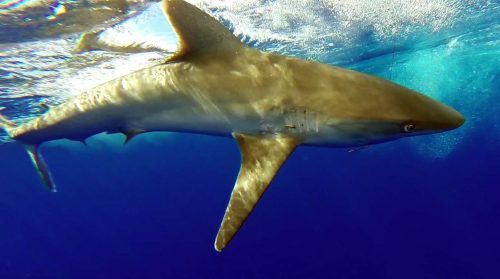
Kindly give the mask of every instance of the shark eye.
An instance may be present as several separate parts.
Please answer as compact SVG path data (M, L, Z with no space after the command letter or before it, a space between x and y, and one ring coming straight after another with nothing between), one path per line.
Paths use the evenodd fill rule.
M410 133L414 131L415 129L415 125L411 124L407 124L403 126L405 127L403 128L406 133Z

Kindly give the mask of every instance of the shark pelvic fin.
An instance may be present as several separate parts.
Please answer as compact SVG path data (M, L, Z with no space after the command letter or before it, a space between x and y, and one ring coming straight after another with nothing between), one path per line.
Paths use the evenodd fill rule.
M140 129L130 129L126 130L121 130L120 132L124 134L126 138L125 139L124 144L125 144L129 143L132 139L141 134L145 132L144 131Z
M37 172L45 186L52 192L57 192L56 186L53 179L51 174L45 161L41 154L39 152L39 146L37 145L25 145L25 147L37 171Z
M165 15L175 32L179 41L179 48L178 52L167 60L167 62L178 60L188 56L192 56L216 52L235 52L244 47L243 43L236 37L231 32L215 19L200 9L182 0L163 0L162 7Z
M238 231L254 208L269 185L277 172L289 156L300 143L297 139L279 135L248 135L236 133L232 135L238 142L242 158L241 168L220 228L215 241L215 249L220 252L224 249Z

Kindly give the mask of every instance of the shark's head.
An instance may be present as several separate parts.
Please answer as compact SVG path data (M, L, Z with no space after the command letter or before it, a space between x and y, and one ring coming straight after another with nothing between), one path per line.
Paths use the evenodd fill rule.
M404 118L400 119L399 124L400 129L399 134L402 136L413 136L417 135L438 133L458 128L464 123L465 119L458 111L448 106L426 96L419 94L416 96L405 96L402 98L408 98L410 103L406 106Z
M391 83L391 85L384 88L387 90L378 90L372 91L368 99L359 98L357 108L352 110L356 114L348 119L334 120L331 126L338 132L342 132L351 143L355 142L358 145L367 145L394 140L400 138L428 134L438 133L454 129L460 127L465 121L463 116L454 109L431 98L401 86Z

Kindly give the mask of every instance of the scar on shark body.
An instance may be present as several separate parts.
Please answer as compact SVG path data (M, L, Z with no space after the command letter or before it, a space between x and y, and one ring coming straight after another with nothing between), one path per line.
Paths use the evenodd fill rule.
M126 134L126 142L138 134L155 131L169 131L231 137L235 138L241 153L241 168L215 241L215 249L222 252L251 213L282 165L298 146L305 145L335 147L355 149L400 138L435 133L455 129L463 124L464 117L455 110L424 95L389 81L362 73L319 63L260 51L246 46L219 22L198 8L182 0L166 0L161 3L165 14L179 40L179 51L163 63L115 79L83 92L72 100L54 107L39 117L19 126L0 116L0 125L12 139L25 146L43 182L49 190L55 191L55 183L38 148L44 142L60 139L80 141L101 132Z

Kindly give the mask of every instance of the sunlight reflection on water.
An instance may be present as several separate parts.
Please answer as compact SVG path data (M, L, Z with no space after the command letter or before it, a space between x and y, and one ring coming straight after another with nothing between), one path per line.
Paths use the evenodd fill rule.
M347 1L329 0L296 2L291 0L270 1L254 0L230 1L214 0L190 0L195 4L207 11L220 20L246 43L257 48L348 67L392 79L400 83L428 94L456 107L465 114L481 107L482 102L478 101L473 105L461 101L467 91L457 91L472 75L466 69L473 67L480 47L488 59L499 57L493 49L499 46L498 32L500 28L498 24L491 24L499 13L499 6L492 1L424 0L413 1L385 0L368 1L356 0ZM124 53L108 51L93 51L75 54L74 49L80 35L79 31L70 33L61 32L58 36L0 44L0 106L7 107L6 114L18 122L38 115L45 110L38 104L56 105L87 89L111 79L157 63L176 48L176 39L166 22L157 4L153 4L142 13L119 24L114 24L99 35L99 39L105 44L126 45L135 42L144 42L163 50L140 53ZM28 7L36 7L42 3L51 10L32 14L40 17L37 22L43 26L62 19L70 12L69 6L80 1L33 1L0 1L0 21L5 29L12 24L22 26L30 22L13 21L11 16ZM436 137L438 143L433 148L442 152L459 141ZM491 76L490 68L484 67L488 63L483 63L483 67L475 69Z

